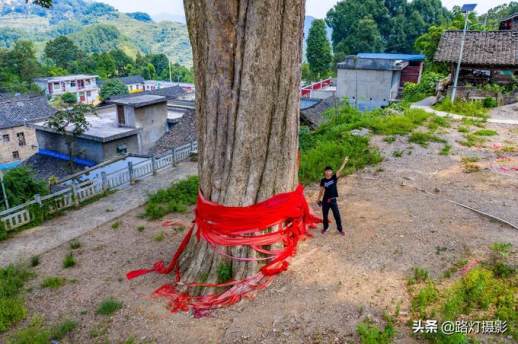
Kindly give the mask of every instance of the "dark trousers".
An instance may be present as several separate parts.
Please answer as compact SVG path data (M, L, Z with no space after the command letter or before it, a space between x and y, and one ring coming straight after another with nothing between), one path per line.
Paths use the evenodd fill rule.
M336 199L333 199L329 200L324 200L322 205L323 215L323 222L324 230L327 230L329 226L329 221L328 217L329 213L329 210L331 210L335 219L338 231L341 232L343 231L341 220L341 218L338 206L337 201Z

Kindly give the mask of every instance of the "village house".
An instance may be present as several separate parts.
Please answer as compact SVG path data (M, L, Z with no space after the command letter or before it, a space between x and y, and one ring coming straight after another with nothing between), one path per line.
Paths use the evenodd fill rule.
M518 13L516 13L500 21L499 30L507 30L518 31Z
M130 76L117 78L114 80L117 80L124 84L128 88L128 92L131 93L139 93L145 91L145 79L141 76L137 75L135 76ZM101 86L102 88L102 84L101 82Z
M339 100L347 99L351 104L363 111L369 110L386 106L395 101L400 97L402 89L405 83L410 82L419 83L423 69L424 55L398 54L376 53L362 53L352 56L347 56L345 60L337 65L337 71L336 94Z
M53 115L57 111L49 105L46 97L38 95L8 95L0 97L0 169L14 167L21 162L37 152L38 145L34 128L27 126L31 123L38 121L44 120Z
M81 74L79 75L72 75L52 77L38 78L34 80L35 84L39 86L41 90L45 92L48 97L52 99L65 93L70 93L75 94L79 103L86 104L97 104L99 101L99 89L96 81L97 75L85 75Z
M461 87L457 90L462 92L462 86L471 85L481 85L489 83L494 83L503 85L512 83L518 76L518 31L512 31L470 31L466 32L464 48L460 70L458 85ZM463 35L462 31L447 31L442 36L436 53L434 59L438 62L448 63L451 71L451 75L455 75L460 53L461 40Z

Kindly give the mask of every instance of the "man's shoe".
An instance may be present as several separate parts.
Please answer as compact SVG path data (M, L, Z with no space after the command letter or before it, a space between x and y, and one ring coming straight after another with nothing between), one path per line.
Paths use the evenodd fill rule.
M345 236L345 233L343 231L339 231L339 233L341 236Z
M321 234L325 234L327 231L327 229L322 229L321 232Z

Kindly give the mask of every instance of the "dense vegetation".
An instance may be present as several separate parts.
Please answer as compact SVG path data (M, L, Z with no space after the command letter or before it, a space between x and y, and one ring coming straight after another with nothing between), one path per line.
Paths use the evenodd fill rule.
M171 64L171 72L169 68L170 61L165 54L152 54L142 55L138 53L135 59L129 56L122 49L113 49L107 52L89 54L76 45L72 40L64 36L60 36L46 43L42 60L37 59L33 43L26 41L18 41L9 49L0 49L0 92L21 92L38 91L33 82L34 78L40 76L52 76L65 75L69 73L83 73L99 75L103 79L135 75L140 75L147 79L155 79L168 80L170 77L177 81L192 82L193 78L192 70L178 64Z
M11 47L15 41L21 39L30 40L35 43L38 56L42 55L45 42L63 35L69 36L80 48L88 53L96 53L106 52L116 48L135 58L137 53L146 54L151 53L164 53L175 63L187 66L192 64L191 51L187 31L185 24L174 22L164 22L156 23L152 21L148 14L139 12L125 14L104 3L90 2L83 0L56 0L52 2L52 7L47 9L31 4L26 4L26 0L16 0L9 2L0 2L0 47Z
M173 183L169 188L160 190L150 195L143 216L149 219L154 220L159 219L169 213L176 212L185 212L188 206L195 204L198 193L199 178L195 176Z

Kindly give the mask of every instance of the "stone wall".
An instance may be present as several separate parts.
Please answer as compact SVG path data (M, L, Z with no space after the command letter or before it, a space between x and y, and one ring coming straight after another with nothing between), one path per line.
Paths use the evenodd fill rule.
M4 163L19 160L25 160L37 152L37 143L35 129L24 126L17 127L0 130L0 163ZM25 140L25 145L20 146L17 134L23 132ZM18 152L19 156L19 159L13 158L13 152ZM9 141L4 141L4 135L9 135Z

